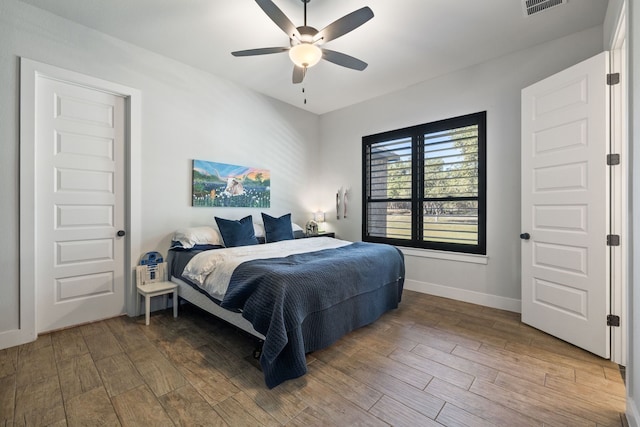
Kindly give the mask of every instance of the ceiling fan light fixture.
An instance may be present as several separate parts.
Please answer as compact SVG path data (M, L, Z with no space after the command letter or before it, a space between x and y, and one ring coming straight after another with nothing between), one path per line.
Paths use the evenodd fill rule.
M322 57L322 50L317 46L313 44L304 42L299 44L292 47L289 51L289 56L292 61L296 66L306 68L311 67L315 65L319 62Z

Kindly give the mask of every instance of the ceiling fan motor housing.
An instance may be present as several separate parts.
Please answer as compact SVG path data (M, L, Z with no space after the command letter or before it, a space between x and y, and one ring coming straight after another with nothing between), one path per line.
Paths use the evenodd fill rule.
M316 28L309 26L301 26L296 28L299 32L301 37L299 41L294 37L290 37L291 46L293 46L299 42L303 42L312 43L314 42L314 38L318 31Z

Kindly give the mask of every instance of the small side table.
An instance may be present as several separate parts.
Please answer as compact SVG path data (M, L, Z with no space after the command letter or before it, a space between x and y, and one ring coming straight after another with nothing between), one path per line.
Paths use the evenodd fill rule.
M140 310L140 296L144 296L145 300L145 324L149 326L150 314L150 301L153 296L163 296L163 299L165 310L167 306L167 294L173 293L173 314L176 319L178 315L178 297L177 284L169 281L162 281L160 282L151 282L140 285L137 285L137 291L139 295L138 300L138 313Z
M306 238L323 237L328 237L335 238L335 232L320 232L316 234L306 234L305 236Z

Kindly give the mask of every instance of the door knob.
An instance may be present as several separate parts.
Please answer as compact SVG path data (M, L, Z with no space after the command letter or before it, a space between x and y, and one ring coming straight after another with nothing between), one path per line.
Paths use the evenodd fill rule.
M123 230L119 230L117 233L118 238L119 237L122 237L126 235L126 232Z
M530 238L530 234L525 232L525 233L520 234L520 238L524 240L529 240Z

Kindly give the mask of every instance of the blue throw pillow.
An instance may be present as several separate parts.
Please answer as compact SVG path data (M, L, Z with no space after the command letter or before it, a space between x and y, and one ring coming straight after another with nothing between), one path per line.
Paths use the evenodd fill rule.
M290 213L277 218L272 217L264 213L262 213L263 222L265 231L266 242L268 243L286 240L293 240L294 238L291 220L291 215Z
M215 217L215 219L226 247L230 247L254 245L258 244L255 234L251 215L250 215L240 220L231 220Z

